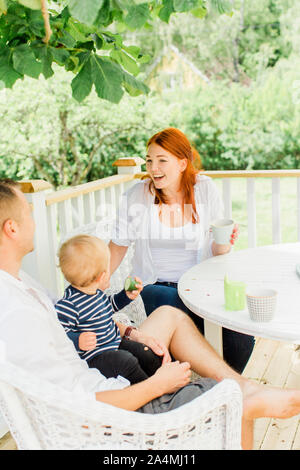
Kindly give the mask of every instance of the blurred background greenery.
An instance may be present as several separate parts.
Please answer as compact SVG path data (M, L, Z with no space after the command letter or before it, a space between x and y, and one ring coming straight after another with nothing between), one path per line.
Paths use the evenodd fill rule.
M133 98L125 95L118 105L99 99L94 92L80 105L71 97L70 84L73 74L59 69L49 80L27 78L16 83L13 89L0 90L1 121L0 132L0 177L48 179L56 188L74 185L111 175L115 172L112 162L122 156L144 156L146 140L155 132L167 126L175 126L186 132L201 155L203 167L208 170L300 168L300 4L295 0L240 0L235 2L237 8L232 16L209 14L201 20L186 14L174 15L168 24L158 21L153 28L124 33L128 44L133 42L141 46L144 53L152 55L152 61L144 66L141 76L151 88L149 95Z
M257 246L269 245L273 243L272 224L272 183L271 178L255 178L255 185L256 209L256 240ZM280 203L281 239L282 243L292 243L298 241L297 230L297 182L295 177L287 177L285 178L280 178ZM232 217L239 225L239 229L240 233L237 241L235 244L235 250L244 249L248 247L248 231L246 178L233 178L231 182L232 210ZM222 192L222 184L220 180L216 178L215 182Z

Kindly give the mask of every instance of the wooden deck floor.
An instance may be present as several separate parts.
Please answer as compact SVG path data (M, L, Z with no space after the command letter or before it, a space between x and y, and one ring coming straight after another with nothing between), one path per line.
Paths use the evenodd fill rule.
M258 339L252 356L244 372L244 375L259 382L283 388L296 388L300 389L300 349L290 344L262 339ZM255 422L254 442L254 450L300 450L300 416L298 416L287 420L259 419ZM9 433L0 440L0 450L16 450L16 445Z
M300 349L292 344L262 339L258 339L253 354L244 372L244 375L259 382L282 388L295 388L300 389ZM270 419L263 418L256 420L254 436L254 449L259 450L300 450L300 415L296 417L284 420Z

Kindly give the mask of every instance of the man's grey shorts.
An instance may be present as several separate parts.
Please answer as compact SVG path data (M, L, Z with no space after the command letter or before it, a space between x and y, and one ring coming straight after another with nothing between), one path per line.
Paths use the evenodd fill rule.
M137 410L138 412L154 414L159 413L167 412L171 410L179 407L189 402L198 397L204 393L218 383L215 380L207 378L200 378L180 389L176 392L171 394L166 394L160 397L153 400Z

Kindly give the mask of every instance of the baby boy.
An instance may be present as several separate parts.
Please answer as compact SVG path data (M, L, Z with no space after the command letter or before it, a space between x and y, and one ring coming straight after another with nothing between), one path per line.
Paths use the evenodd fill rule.
M141 281L136 277L136 290L130 292L123 290L118 293L108 297L104 292L110 285L110 273L109 269L110 255L108 246L99 238L87 235L78 235L65 242L61 247L59 253L60 267L66 279L70 284L66 289L63 298L56 303L57 316L68 336L73 342L79 356L87 361L89 367L96 368L107 377L115 377L119 375L129 380L132 384L144 380L151 375L161 366L162 358L154 353L151 349L140 343L132 340L130 336L132 329L114 321L112 315L122 309L138 296L143 287Z

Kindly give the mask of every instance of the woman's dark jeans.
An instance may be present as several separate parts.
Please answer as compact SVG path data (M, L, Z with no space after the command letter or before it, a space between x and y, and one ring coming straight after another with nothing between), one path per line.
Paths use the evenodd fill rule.
M163 283L157 282L157 283L145 286L141 293L142 298L144 303L147 316L148 316L157 308L164 305L169 305L180 309L187 313L194 322L198 329L203 335L204 331L204 323L203 319L189 310L184 304L178 295L176 283ZM223 328L223 356L225 361L235 370L240 373L242 373L251 355L255 344L254 337Z

